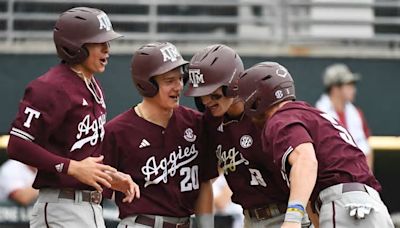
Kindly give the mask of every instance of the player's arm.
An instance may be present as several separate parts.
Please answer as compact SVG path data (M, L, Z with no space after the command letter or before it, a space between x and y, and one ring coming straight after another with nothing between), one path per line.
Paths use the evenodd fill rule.
M10 137L7 149L8 154L9 158L19 161L26 164L37 168L43 170L50 172L61 172L66 174L70 163L69 159L59 156L50 152L33 142L28 140L23 139L14 135L10 135ZM58 164L62 164L61 169L56 170L55 166Z
M198 227L203 228L210 227L214 227L213 205L213 198L212 185L211 180L206 180L208 181L203 181L200 186L200 190L198 198L195 206L196 220Z
M111 189L124 193L125 195L124 199L121 201L124 202L131 203L134 199L135 198L140 198L140 192L139 187L132 179L130 175L117 171L118 172L109 173L109 175L113 178L110 182L111 186Z
M104 171L115 172L116 170L110 166L101 164L103 157L89 157L80 161L71 160L54 154L48 151L35 143L13 135L11 135L10 138L7 151L10 158L20 161L26 164L37 168L40 170L44 170L50 172L59 172L73 176L80 181L93 187L100 191L103 191L101 185L108 187L112 187L109 182L113 179Z
M318 163L315 155L315 151L312 143L302 143L295 148L290 154L288 158L288 161L291 167L290 174L290 193L288 206L288 210L286 214L285 221L281 227L301 227L301 223L302 213L304 214L305 208L308 202L316 182L317 175Z
M25 187L19 188L13 191L9 194L9 198L14 201L23 206L26 206L31 204L37 198L38 194L38 190L31 187L32 186L29 186Z

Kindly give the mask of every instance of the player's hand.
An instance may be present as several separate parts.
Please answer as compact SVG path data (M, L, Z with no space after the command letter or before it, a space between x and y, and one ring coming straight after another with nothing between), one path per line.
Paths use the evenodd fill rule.
M284 222L281 227L282 228L301 228L301 223L289 222Z
M110 188L111 186L110 182L112 181L112 177L105 171L112 173L118 171L116 169L110 166L99 163L103 160L104 156L99 157L89 157L83 160L79 161L71 160L68 170L68 174L74 177L81 182L94 187L97 191L102 192L102 186Z
M140 199L140 193L139 186L134 182L133 181L130 175L124 173L117 171L119 172L107 172L112 178L111 184L111 188L118 191L123 192L125 195L125 199L124 197L123 202L126 202L131 203L135 197Z

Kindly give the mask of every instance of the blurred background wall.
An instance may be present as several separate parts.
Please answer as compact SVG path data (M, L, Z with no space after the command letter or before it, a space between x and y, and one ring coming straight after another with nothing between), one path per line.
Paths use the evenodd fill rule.
M263 56L250 56L244 55L245 68L262 61L277 61L284 65L288 68L295 80L298 98L308 101L312 106L323 91L321 76L326 66L336 62L342 62L348 64L354 72L362 74L362 79L358 84L358 89L356 102L362 109L372 130L373 135L400 135L400 105L398 105L400 97L400 63L398 59L317 57ZM23 95L24 88L29 82L43 73L58 62L57 56L48 54L0 54L0 95L2 102L0 124L0 133L7 133L11 122L17 110L19 100ZM130 65L131 55L111 55L105 74L97 75L105 90L109 119L122 112L139 102L141 98L134 87L130 75ZM182 96L181 104L194 107L193 100ZM268 47L261 51L268 54ZM192 56L187 55L187 60Z

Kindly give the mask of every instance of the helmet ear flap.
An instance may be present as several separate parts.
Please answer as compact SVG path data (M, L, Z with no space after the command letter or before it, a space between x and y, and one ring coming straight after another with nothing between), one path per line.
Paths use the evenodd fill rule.
M225 96L230 97L236 97L238 94L239 89L238 84L238 77L235 77L232 82L230 82L228 86L223 86L226 87L226 91L224 93Z
M158 93L159 87L154 77L153 77L149 79L150 83L150 84L152 88L151 91L152 89L151 93L155 95L152 96L154 96Z
M85 45L84 46L79 49L81 49L80 52L82 56L83 60L85 60L89 55L89 51Z
M189 80L189 67L188 69L189 64L185 64L180 67L180 68L182 76L184 86L185 84L186 86L186 84Z
M143 96L148 97L153 97L158 93L158 89L159 89L158 85L154 79L155 78L150 78L149 81L145 81L141 80L141 81L136 83L136 86L139 91Z
M72 43L65 39L63 39L63 45L57 45L56 48L59 55L67 62L71 64L77 64L81 63L89 56L89 52L86 47L77 47Z
M246 114L250 116L256 116L260 114L262 114L263 110L262 109L264 100L263 100L258 96L260 95L258 91L256 91L250 96L249 96L245 102L245 106Z
M223 95L226 97L228 97L228 87L227 86L223 86L221 87Z

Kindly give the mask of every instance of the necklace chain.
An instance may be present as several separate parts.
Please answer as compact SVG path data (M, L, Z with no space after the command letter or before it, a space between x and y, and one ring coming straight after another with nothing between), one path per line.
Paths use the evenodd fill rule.
M92 77L90 80L89 82L89 80L85 78L85 82L86 86L91 93L94 97L97 103L100 104L104 106L104 98L101 89L97 83Z
M139 104L135 107L137 107L137 109L139 116L145 119L145 118L140 107L140 104Z
M104 97L100 87L99 86L94 78L92 77L89 79L86 78L82 72L75 69L71 67L72 71L74 71L77 75L79 77L84 81L87 88L93 96L94 97L96 102L104 107L105 107Z

